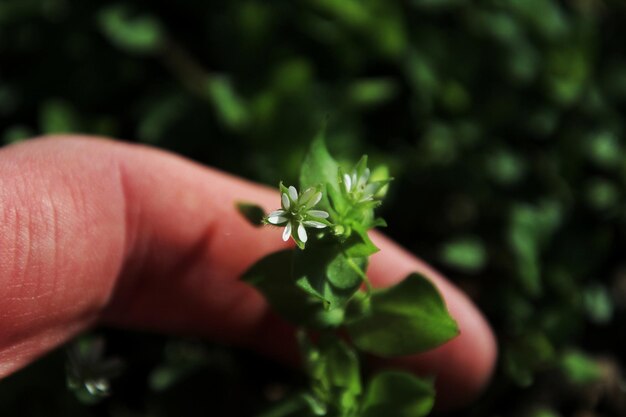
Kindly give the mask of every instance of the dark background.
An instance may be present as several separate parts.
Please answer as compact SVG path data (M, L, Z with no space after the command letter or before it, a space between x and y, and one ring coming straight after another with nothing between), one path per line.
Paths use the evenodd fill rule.
M626 341L626 263L624 257L626 222L626 144L624 139L626 94L626 6L622 1L596 0L368 0L184 1L0 0L0 140L10 143L43 133L78 132L111 136L158 146L244 177L274 185L295 180L307 144L327 118L329 147L343 162L354 161L365 152L374 164L386 164L395 180L381 214L389 224L387 233L442 271L466 290L484 311L497 332L502 355L493 384L475 405L454 415L484 417L622 417L626 415L624 368ZM0 384L0 413L4 416L249 416L302 385L302 376L246 352L200 342L100 329L108 341L107 351L126 361L125 372L112 382L114 395L90 407L81 403L65 387L64 354L61 350Z

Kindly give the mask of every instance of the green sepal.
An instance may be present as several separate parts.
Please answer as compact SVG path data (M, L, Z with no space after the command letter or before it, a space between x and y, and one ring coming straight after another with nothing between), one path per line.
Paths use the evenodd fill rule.
M384 357L406 355L423 352L439 346L458 335L459 331L455 320L451 317L441 296L432 283L420 274L413 273L397 285L384 289L372 291L369 311L362 317L351 322L347 327L354 343L361 350Z
M410 373L397 371L385 371L375 376L368 385L363 401L360 417L422 417L428 415L434 404L435 395L434 384L432 380L419 378Z
M327 185L325 194L328 198L329 206L329 212L334 217L343 216L348 209L350 203L348 201L343 193L333 186Z
M387 224L385 220L381 218L374 218L367 226L368 228L383 227L387 227Z

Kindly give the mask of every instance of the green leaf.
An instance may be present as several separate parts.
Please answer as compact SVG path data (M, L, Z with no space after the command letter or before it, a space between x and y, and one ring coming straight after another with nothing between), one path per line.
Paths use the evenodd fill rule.
M570 381L576 384L588 384L596 381L602 377L602 368L597 362L582 352L576 351L570 351L563 355L560 361L560 367Z
M327 194L331 192L329 189L333 187L336 191L338 177L339 167L337 163L328 152L324 140L325 131L323 128L312 143L308 153L302 165L300 175L300 189L303 190L309 187L313 187L321 184L327 188L327 193L324 193L324 197L317 207L322 210L329 210L329 204ZM333 199L340 199L340 193L333 193Z
M382 104L394 98L397 94L399 90L399 86L395 80L388 78L372 78L370 79L360 79L352 83L347 90L347 100L352 104L358 106L373 106Z
M547 200L538 206L522 205L522 204L514 206L511 212L510 227L508 231L508 237L509 243L516 256L518 265L518 277L524 290L531 296L539 296L543 290L543 284L541 280L541 264L540 259L541 251L561 223L563 214L561 203L551 200Z
M361 417L416 417L427 416L434 404L435 392L432 380L421 379L409 373L396 371L386 371L375 376L370 383L365 395Z
M237 210L254 226L258 227L263 225L263 220L265 216L264 210L259 206L251 203L241 202L237 202L236 205Z
M606 287L600 284L594 284L584 289L583 297L585 310L591 322L598 324L606 324L610 322L613 316L613 303L610 294Z
M358 289L362 282L367 262L367 258L354 258L347 255L339 243L313 242L303 251L297 251L294 255L294 274L297 279L296 283L301 289L325 302L330 310L343 306Z
M205 88L206 96L212 103L219 118L224 125L234 130L242 129L248 123L249 115L245 100L237 91L229 79L223 76L213 75L206 80Z
M394 287L373 291L370 301L370 310L365 316L354 321L347 326L353 341L359 349L384 357L388 357L423 352L438 346L458 335L459 331L456 323L449 313L441 296L435 287L426 278L419 274L413 273Z
M535 373L553 366L556 354L552 343L546 335L540 332L534 331L527 331L521 336L510 341L507 345L508 349L504 350L503 355L503 366L504 370L511 379L520 386L525 387L532 385Z
M472 272L478 271L484 266L486 258L486 251L481 241L475 238L469 237L467 238L463 238L447 243L443 248L441 257L444 262L449 265L465 271Z
M601 167L613 168L618 166L623 159L623 152L618 135L610 131L601 131L593 134L586 138L586 150L591 160Z
M160 22L152 16L148 15L133 16L130 9L125 5L113 5L105 8L98 15L98 21L100 28L106 37L114 44L120 48L132 53L143 54L155 52L161 45L165 37Z
M7 128L2 134L3 138L2 139L5 144L9 144L21 142L36 135L35 131L27 126L19 125L15 125Z
M298 325L305 325L317 328L323 328L339 324L343 319L343 311L326 311L322 302L317 298L310 296L295 285L292 273L292 267L294 254L294 250L285 250L271 254L257 262L243 275L242 279L259 290L277 312L287 320Z
M75 132L81 129L80 128L77 114L73 107L67 102L59 100L49 100L44 103L40 110L40 128L43 133L50 134Z

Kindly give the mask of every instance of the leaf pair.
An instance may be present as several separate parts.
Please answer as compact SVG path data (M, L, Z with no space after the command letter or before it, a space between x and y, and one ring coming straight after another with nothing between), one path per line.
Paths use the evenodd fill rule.
M319 328L335 327L345 324L354 343L361 350L384 357L413 354L426 351L444 343L458 334L458 328L455 321L449 314L442 298L435 287L424 277L415 273L393 287L373 291L370 296L350 298L355 285L360 285L360 279L356 273L343 270L348 267L346 259L341 254L333 258L323 251L296 251L286 250L268 256L252 267L244 276L244 280L260 290L275 310L288 320L296 324ZM351 305L347 306L348 316L344 318L344 309L328 308L320 294L330 297L334 304L350 301ZM292 271L292 260L310 255L302 265L302 272ZM316 263L315 259L321 259L321 263ZM356 304L366 305L361 307Z

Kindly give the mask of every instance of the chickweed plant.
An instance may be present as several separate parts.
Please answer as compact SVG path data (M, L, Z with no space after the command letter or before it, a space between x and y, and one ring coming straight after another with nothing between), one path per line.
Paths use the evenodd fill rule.
M364 155L353 168L344 169L331 157L321 135L314 140L302 165L298 186L280 183L280 208L267 214L257 205L246 203L238 203L239 211L255 226L283 227L282 240L294 240L295 247L270 254L257 262L244 274L243 279L262 293L273 308L296 327L302 358L310 382L307 390L276 405L261 417L302 417L317 416L340 417L420 417L428 414L434 402L433 380L396 370L381 371L365 381L361 373L360 357L365 353L385 358L418 353L435 348L458 335L458 328L436 288L422 275L414 272L394 286L382 289L373 289L366 274L369 257L379 250L368 236L369 230L386 224L373 213L381 204L390 180L373 176Z

